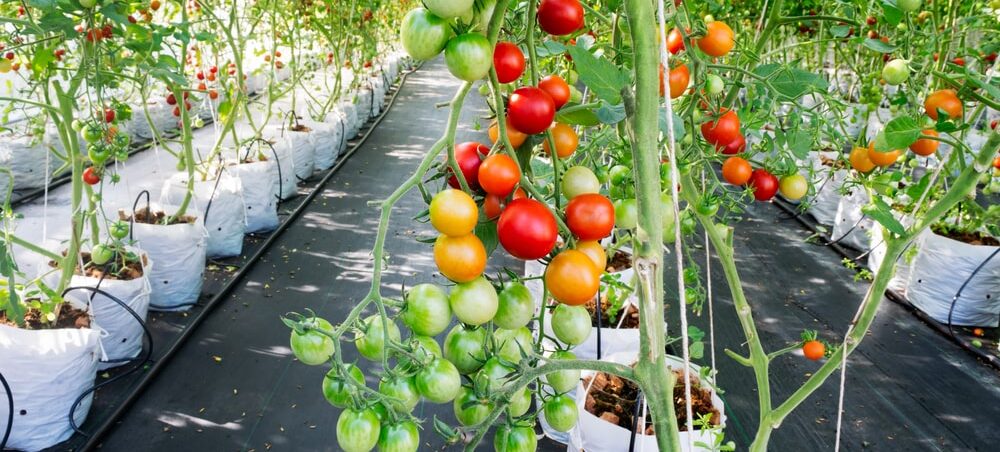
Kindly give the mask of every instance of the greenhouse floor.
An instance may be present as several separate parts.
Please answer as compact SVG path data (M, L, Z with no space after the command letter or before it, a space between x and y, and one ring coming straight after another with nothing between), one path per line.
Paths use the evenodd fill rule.
M104 450L335 450L334 428L338 411L325 401L319 388L325 370L296 362L288 347L289 330L279 319L280 314L310 308L336 324L369 289L372 245L378 220L376 209L367 202L385 198L413 169L444 128L447 111L433 106L449 100L458 86L439 58L408 77L391 109L366 142L325 185L304 211L247 272L230 294L204 318L176 354L97 444ZM896 304L884 302L869 337L849 360L842 450L993 450L1000 441L1000 375L945 339ZM747 293L766 349L776 350L796 341L802 329L815 329L829 341L844 332L868 284L856 281L832 250L804 242L809 233L772 204L759 204L752 207L737 233L737 254ZM722 354L724 348L743 351L741 333L718 266L713 265L715 333L720 385L726 392L727 436L744 451L756 428L757 402L752 373ZM395 270L384 277L384 291L395 295L401 286L438 279L429 247L412 239L430 232L409 220L425 208L415 191L398 203L385 247ZM790 416L772 436L771 451L831 450L834 444L838 380L834 377ZM779 403L819 365L794 353L776 359L771 366L773 399ZM473 91L466 103L457 140L486 140L484 132L474 130L475 119L489 114L483 101ZM120 402L131 388L99 393L85 430L91 431L117 406L106 399L112 395ZM424 403L416 408L426 418L439 413L451 419L452 406ZM421 433L425 451L444 446L428 422ZM173 324L180 314L155 314L151 324ZM78 436L53 450L80 447L86 440ZM708 331L707 312L691 322ZM543 440L540 449L559 450L564 446ZM356 359L354 347L344 347L347 361ZM491 440L480 449L492 450ZM670 331L679 331L673 318Z

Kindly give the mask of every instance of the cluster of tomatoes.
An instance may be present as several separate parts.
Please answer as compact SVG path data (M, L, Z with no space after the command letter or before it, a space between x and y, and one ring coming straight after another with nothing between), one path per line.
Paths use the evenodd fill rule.
M0 59L0 74L8 73L12 70L16 72L20 69L20 63L15 62L16 55L12 52L6 52ZM3 50L3 44L0 44L0 50Z
M85 169L82 175L82 180L89 185L97 185L101 180L106 161L113 158L121 161L127 158L131 140L128 134L119 132L119 124L132 118L132 109L126 104L115 100L109 105L96 110L92 118L85 121L74 121L73 126L80 134L86 144L86 152L92 166Z

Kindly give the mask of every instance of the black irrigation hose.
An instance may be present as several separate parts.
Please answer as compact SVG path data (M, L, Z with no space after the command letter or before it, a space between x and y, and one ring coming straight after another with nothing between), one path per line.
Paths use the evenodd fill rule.
M145 354L140 357L125 360L122 362L133 361L137 364L128 370L95 385L80 394L71 406L68 417L71 428L77 433L86 437L93 437L80 429L76 423L74 417L75 411L84 398L98 389L121 379L129 375L142 368L152 355L153 345L153 339L151 334L142 318L130 307L125 303L116 297L96 287L84 286L73 286L65 289L62 293L63 298L68 293L75 290L85 290L91 292L90 302L98 294L99 294L111 300L119 305L129 313L140 324L143 329L143 333L148 343L148 347L145 348ZM103 277L98 281L98 287L103 280ZM114 361L103 361L106 362L116 362Z
M250 145L253 143L258 143L263 142L270 148L275 159L278 179L278 193L276 196L279 202L282 201L283 185L280 163L280 159L276 150L276 149L271 142L260 137L256 137L247 144L247 153L243 160L249 159L250 149Z
M1000 357L988 353L976 347L952 334L949 329L912 305L903 295L891 289L885 290L885 297L902 306L911 312L925 323L960 347L996 369L1000 370ZM830 247L845 258L851 258L846 249L837 244L832 244ZM800 217L796 219L806 228L814 232L818 232L815 225ZM790 211L792 208L780 202L773 203L785 211Z
M396 90L386 103L386 107L378 117L374 119L370 127L358 140L348 153L339 157L338 161L318 183L315 188L289 216L266 240L261 246L233 276L191 321L159 359L152 365L127 397L89 437L87 441L78 451L88 451L94 449L99 445L99 441L115 424L151 383L156 375L164 369L169 361L180 349L195 329L229 293L235 288L237 284L278 238L306 209L310 203L320 192L320 187L324 186L346 162L367 140L375 128L382 120L395 102L408 75L420 69L420 64L408 72L404 72Z
M2 439L0 439L0 451L4 451L12 429L14 414L14 403L12 391L7 381L2 372L0 372L0 382L4 389L8 403L9 410L7 424Z
M643 395L641 389L637 393L633 415L632 429L631 427L628 452L634 452L637 433L638 423L640 415L640 411L643 403Z
M988 262L1000 252L1000 247L999 247L991 253L986 259L977 266L969 276L961 285L956 293L953 297L950 305L947 324L949 333L952 338L957 340L957 337L955 336L952 322L953 315L957 302L965 288L969 283L983 268Z
M596 357L599 361L602 357L602 335L601 331L602 327L602 314L601 309L600 292L596 299L596 306L595 310L597 317L597 352Z
M147 218L151 220L152 216L150 196L151 196L148 190L142 190L137 196L133 204L132 214L130 216L129 240L134 243L134 229L135 217L138 204L141 198L145 195L146 201L146 210Z

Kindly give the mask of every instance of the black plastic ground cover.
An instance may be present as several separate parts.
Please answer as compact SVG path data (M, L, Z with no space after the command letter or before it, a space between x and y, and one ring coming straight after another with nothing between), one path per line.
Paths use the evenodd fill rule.
M384 116L385 112L374 118L363 126L358 136L348 142L347 149L338 158L336 165L327 171L319 173L299 184L298 196L281 202L278 207L281 224L275 231L246 235L241 256L210 261L205 273L206 279L197 305L185 313L150 312L147 319L147 325L153 338L154 347L151 361L146 364L141 372L126 376L96 391L93 404L86 421L80 428L88 435L75 435L68 440L49 449L53 451L72 450L88 450L98 445L100 439L128 409L157 375L211 310L237 285L246 273L283 232L301 213L320 187L339 170L350 156L359 149ZM97 374L97 383L114 378L134 365L129 364ZM410 73L404 71L399 82L388 91L384 100L389 107L396 98L399 87Z
M896 303L882 303L869 335L848 361L841 450L925 451L995 450L1000 437L1000 374L942 338ZM818 330L820 337L835 343L846 331L870 283L854 280L855 272L842 266L839 255L827 248L805 242L810 234L771 202L751 205L734 232L737 263L765 350L774 351L798 341L802 329ZM753 372L723 355L724 348L748 354L721 267L713 260L712 271L718 378L729 419L726 437L744 449L754 437L759 406ZM840 376L838 371L773 432L770 450L783 451L833 450ZM797 353L780 356L770 364L773 404L780 404L821 365ZM666 283L675 287L674 256L667 255ZM692 316L691 323L709 332L707 307L700 317ZM679 323L675 296L668 317L674 335ZM691 256L704 267L704 250L695 250ZM706 335L706 354L696 363L709 364L708 339ZM675 290L667 289L668 301Z
M178 353L96 446L103 450L156 451L190 449L212 451L241 450L338 450L334 430L340 410L326 403L320 387L326 368L305 366L293 358L288 347L289 329L280 322L279 315L308 308L337 324L368 291L372 261L370 252L378 222L378 210L368 202L385 198L404 178L408 177L445 128L448 110L433 105L450 100L459 85L439 59L428 63L402 86L394 106L355 155L323 186L298 219L265 251L260 260L192 333ZM409 287L422 282L446 283L435 271L431 247L413 239L432 234L432 228L410 220L426 208L416 190L400 201L393 213L386 249L391 268L383 277L384 293L397 296L402 283ZM484 127L477 131L474 123L489 113L482 98L474 92L469 94L458 131L458 141L487 141ZM436 405L424 402L416 408L418 416L429 419L436 415L454 423L451 404ZM360 358L352 344L344 344L345 361L358 361L372 387L378 386L371 371L379 367ZM421 450L441 449L444 445L430 422L423 426ZM517 266L519 262L494 256L494 272L500 265ZM543 441L541 450L565 450L565 446ZM480 449L492 450L492 434Z

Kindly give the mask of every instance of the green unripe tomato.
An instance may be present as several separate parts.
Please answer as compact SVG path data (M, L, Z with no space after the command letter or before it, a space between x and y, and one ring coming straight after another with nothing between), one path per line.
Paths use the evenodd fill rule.
M113 259L115 253L112 247L102 244L98 244L93 247L91 251L91 262L96 265L104 265Z
M570 102L575 103L580 103L582 100L582 94L574 85L569 85L570 95Z
M565 80L571 87L577 83L578 79L578 73L574 70L569 70L567 76Z
M597 176L588 168L584 166L575 166L570 168L563 174L561 186L564 195L567 199L571 199L581 194L596 193L600 192L600 182Z
M616 165L610 169L610 180L613 185L620 185L624 183L627 179L631 170L627 166L621 165Z
M711 95L716 95L721 93L724 88L724 83L721 77L715 74L710 74L706 77L705 88L707 93Z
M614 203L615 213L615 223L618 228L627 229L632 229L637 226L638 208L637 203L635 199L622 199L624 200L619 200Z
M905 12L913 12L918 10L921 6L922 0L897 0L896 5L899 9Z
M478 91L480 95L485 97L489 94L490 90L488 85L484 83L479 86Z
M114 238L119 240L123 239L128 236L130 227L128 222L119 220L112 223L109 227L109 234Z
M86 9L91 9L95 7L97 3L97 0L79 0L80 6Z

